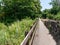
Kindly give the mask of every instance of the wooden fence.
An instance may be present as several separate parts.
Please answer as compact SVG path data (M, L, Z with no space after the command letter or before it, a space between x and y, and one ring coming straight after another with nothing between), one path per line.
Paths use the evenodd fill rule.
M34 34L35 28L36 26L39 20L40 19L36 19L36 20L33 25L30 31L29 32L20 45L32 45L32 43L34 36L35 32Z

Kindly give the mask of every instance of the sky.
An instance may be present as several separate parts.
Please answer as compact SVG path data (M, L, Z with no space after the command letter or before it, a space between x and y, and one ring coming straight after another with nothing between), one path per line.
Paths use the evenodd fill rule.
M42 8L41 10L42 10L53 8L51 7L53 6L48 4L52 1L50 0L40 0Z

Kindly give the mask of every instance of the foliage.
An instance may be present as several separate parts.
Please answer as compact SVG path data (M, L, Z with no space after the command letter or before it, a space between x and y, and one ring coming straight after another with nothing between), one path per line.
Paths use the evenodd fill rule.
M50 13L54 15L56 15L60 10L60 6L55 6L51 9Z
M0 1L2 2L4 6L0 6L4 8L2 9L4 13L3 16L3 20L8 18L9 19L21 19L26 17L26 16L34 19L36 16L37 15L41 13L40 9L41 9L40 3L39 0L4 0ZM1 10L1 12L2 12L2 11ZM0 18L0 20L1 20L1 19Z
M55 20L60 20L60 12L57 12L59 13L55 16L54 17Z
M42 12L42 16L41 17L45 19L48 18L49 19L53 19L53 13L52 15L50 11L52 10L50 9L46 9Z
M60 6L60 0L50 0L53 2L49 3L53 5L53 7L56 6Z
M47 17L49 19L53 19L53 15L52 14L48 14Z
M50 10L46 9L42 12L42 16L40 17L47 19L45 18L49 18L50 14Z
M51 5L53 6L50 12L51 14L56 15L60 10L60 1L58 0L52 0Z
M27 30L29 31L30 30L30 26L32 26L32 23L35 22L32 19L34 19L35 18L38 17L41 12L40 9L41 9L40 2L39 0L1 0L1 2L0 2L0 45L20 45L20 43L21 43L25 36L24 36L24 32ZM23 19L23 18L30 17L30 19ZM31 19L31 18L33 18ZM7 26L7 25L9 25Z
M14 22L9 26L7 26L2 23L0 23L0 45L20 45L20 44L24 38L25 37L24 34L26 30L29 31L30 29L30 25L31 27L34 21L30 19L22 19L22 21L19 21L19 20L15 22Z

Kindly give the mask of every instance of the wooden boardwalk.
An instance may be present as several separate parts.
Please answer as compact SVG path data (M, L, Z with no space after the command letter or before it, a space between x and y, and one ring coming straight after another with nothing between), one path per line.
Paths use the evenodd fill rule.
M23 40L23 42L21 43L21 45L56 45L56 43L55 40L53 39L53 36L51 34L49 34L49 31L44 24L39 18L38 23L33 26L33 28L30 31L24 40ZM29 44L26 44L28 42L28 38L30 40ZM32 34L32 36L31 39L30 39L31 34ZM34 26L36 27L34 28ZM36 26L35 25L36 25ZM34 31L34 32L33 31ZM33 33L32 33L33 32Z
M49 31L45 26L41 20L40 19L37 25L38 26L36 30L35 37L33 41L33 44L31 45L56 45L56 43L52 36L49 34Z

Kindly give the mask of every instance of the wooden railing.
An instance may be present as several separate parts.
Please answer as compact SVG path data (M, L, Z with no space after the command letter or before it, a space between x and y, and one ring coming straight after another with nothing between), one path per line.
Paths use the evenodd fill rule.
M34 34L35 28L36 26L39 20L40 19L36 19L35 23L34 24L29 32L25 38L20 45L32 45L32 43L34 36L35 32Z
M48 19L40 19L44 22L46 21L53 22L59 22L60 24L60 21Z

